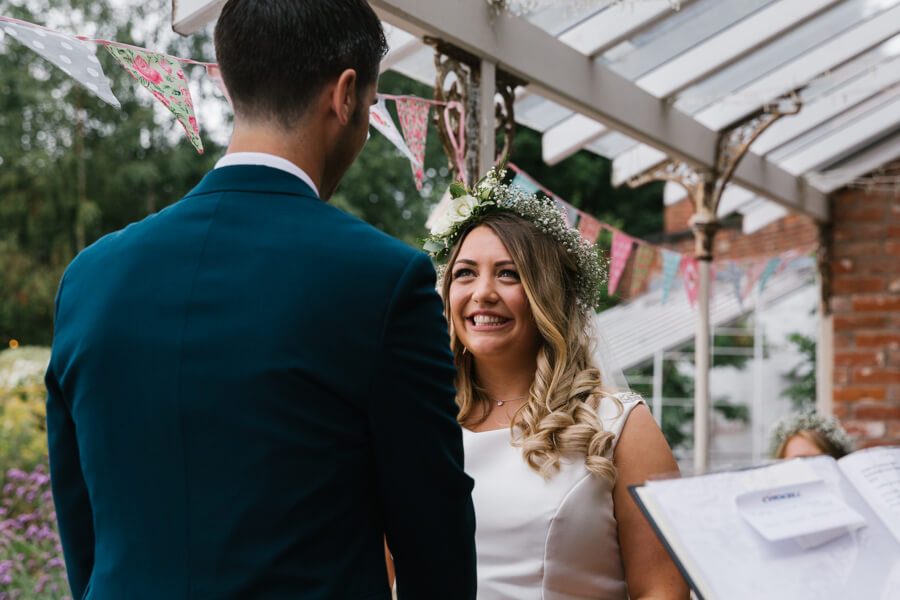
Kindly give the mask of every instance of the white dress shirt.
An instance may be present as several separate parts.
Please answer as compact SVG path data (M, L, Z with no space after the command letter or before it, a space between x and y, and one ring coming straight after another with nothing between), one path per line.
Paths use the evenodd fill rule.
M217 169L222 167L242 165L256 165L265 166L281 170L291 174L299 178L303 181L319 196L319 192L315 184L307 173L298 166L285 158L266 153L256 152L237 152L227 154L217 162L214 168Z

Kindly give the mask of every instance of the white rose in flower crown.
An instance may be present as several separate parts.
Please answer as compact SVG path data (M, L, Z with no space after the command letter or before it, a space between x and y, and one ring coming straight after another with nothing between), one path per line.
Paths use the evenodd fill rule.
M454 226L467 220L471 215L474 208L480 204L480 200L470 195L465 195L453 200L445 214L440 217L436 222L431 231L432 235L437 236L443 236L449 233Z

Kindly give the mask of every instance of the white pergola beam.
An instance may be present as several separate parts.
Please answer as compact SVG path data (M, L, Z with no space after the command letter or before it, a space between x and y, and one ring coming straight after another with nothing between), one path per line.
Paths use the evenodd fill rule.
M575 114L545 131L542 136L542 156L545 163L551 165L559 163L592 142L598 139L608 131L605 126L589 118L579 114Z
M900 5L871 18L834 38L736 91L732 96L753 98L753 101L736 102L730 97L709 107L696 115L696 120L714 130L720 130L750 114L762 104L804 84L857 55L879 44L897 33L900 20Z
M802 2L783 0L765 7L647 74L636 81L638 85L657 97L667 97L686 88L701 79L727 66L763 45L836 4L840 0L806 0Z
M389 48L389 52L382 60L380 66L380 72L383 73L393 68L403 60L411 56L424 47L422 42L417 38L399 28L391 26L386 26L385 32Z
M763 203L744 213L743 214L742 230L744 234L749 235L786 216L788 212L784 207L770 202L763 202Z
M182 35L190 35L218 17L226 0L172 0L172 16L173 30Z
M585 55L593 57L611 48L665 18L673 9L671 0L645 0L641 2L629 3L620 3L606 8L597 14L579 23L559 36L559 40ZM682 0L679 4L682 8L694 0Z
M701 168L711 168L715 159L717 134L680 111L653 96L599 62L594 61L526 20L513 15L493 16L491 7L483 0L456 0L452 2L411 0L369 0L383 20L417 37L431 36L440 38L476 56L496 63L497 67L529 82L534 92L557 103L675 158L684 160ZM823 221L828 219L826 196L769 161L747 156L733 175L735 182L758 194ZM216 17L219 0L193 0L197 5L205 5L208 21ZM646 3L632 3L635 10Z
M847 185L856 179L884 165L900 159L900 132L868 149L860 154L846 161L834 169L810 174L806 176L813 186L826 193L830 193Z

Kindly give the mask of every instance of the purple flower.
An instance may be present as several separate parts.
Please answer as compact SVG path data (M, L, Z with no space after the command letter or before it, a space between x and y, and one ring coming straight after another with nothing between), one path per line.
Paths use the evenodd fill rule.
M24 481L27 479L27 475L22 471L16 468L12 468L7 471L7 476L10 480L15 481Z

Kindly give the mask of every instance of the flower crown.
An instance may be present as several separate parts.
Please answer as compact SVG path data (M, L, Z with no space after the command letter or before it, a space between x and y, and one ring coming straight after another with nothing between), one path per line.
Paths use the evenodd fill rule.
M585 240L577 230L568 226L564 210L551 198L542 198L516 187L502 183L507 171L502 167L493 169L469 191L461 182L450 185L451 204L447 211L434 223L429 236L424 241L424 250L429 253L437 265L439 279L443 278L451 248L456 244L469 223L485 214L495 211L511 212L532 223L541 231L548 235L574 256L578 270L577 304L586 312L597 307L600 299L599 287L606 279L607 270L605 260L599 255L595 245Z
M783 442L798 432L805 430L814 430L826 436L835 446L846 454L853 452L853 442L835 417L826 418L811 411L789 415L779 420L775 425L770 435L768 451L768 456L774 457Z

